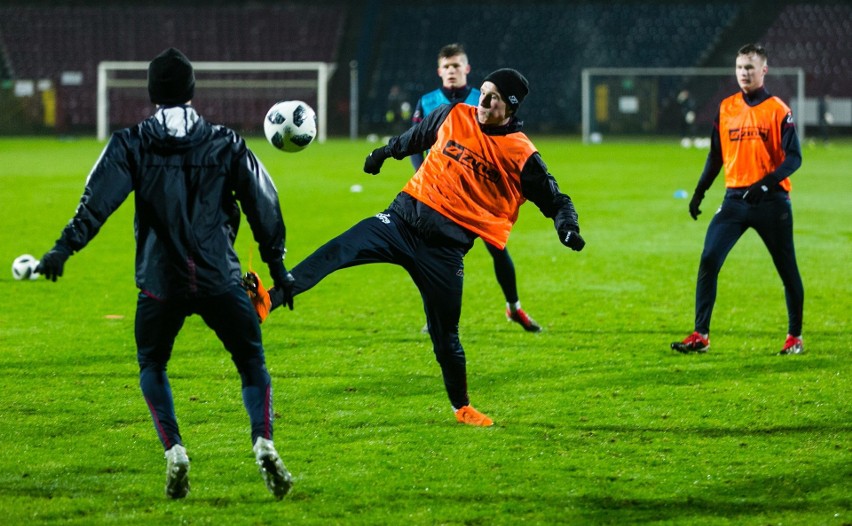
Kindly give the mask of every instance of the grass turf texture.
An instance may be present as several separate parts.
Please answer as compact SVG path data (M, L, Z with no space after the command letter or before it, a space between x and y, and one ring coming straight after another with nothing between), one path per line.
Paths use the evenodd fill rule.
M676 190L692 190L707 153L666 143L583 146L574 139L535 139L550 169L577 204L587 248L578 254L561 247L550 222L527 203L510 241L524 307L546 330L535 336L508 322L487 251L478 242L467 257L461 336L467 353L472 404L495 419L494 429L471 428L454 422L423 325L419 296L402 268L379 264L342 270L296 300L296 311L275 311L263 327L276 404L276 444L296 483L283 503L271 499L254 465L236 371L217 339L196 316L189 319L175 346L170 371L177 412L192 464L192 491L184 501L169 501L163 494L165 462L138 386L133 335L134 306L132 198L113 216L89 247L70 259L60 282L14 282L8 269L0 274L0 388L4 404L0 428L0 520L5 524L399 524L632 524L850 524L850 339L852 228L852 144L806 148L803 166L793 179L798 258L806 289L804 356L778 357L787 327L783 291L766 250L752 230L738 243L722 271L708 355L682 356L668 347L691 331L695 274L707 223L722 197L722 180L707 195L699 221L692 221ZM409 161L388 161L381 176L363 175L360 166L374 144L333 140L294 155L281 154L258 138L249 142L277 181L288 231L288 264L293 266L326 240L387 205L411 173ZM90 140L0 139L0 262L48 250L71 215L102 144ZM268 280L244 222L237 244L245 266L252 252L255 268Z

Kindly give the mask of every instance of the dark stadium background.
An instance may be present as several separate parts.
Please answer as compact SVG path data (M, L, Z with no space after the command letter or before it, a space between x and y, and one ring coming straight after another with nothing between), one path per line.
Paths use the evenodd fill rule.
M806 74L806 98L828 97L837 117L831 133L849 135L852 103L852 22L852 4L841 1L736 1L706 2L676 1L566 2L535 0L524 2L432 2L427 5L376 0L362 1L143 2L29 1L0 2L0 134L94 134L96 123L96 69L101 60L147 61L167 46L179 47L194 61L324 61L338 64L330 83L328 135L345 136L351 132L350 65L357 64L358 134L394 132L385 119L390 88L396 85L412 106L422 93L438 86L435 65L437 50L448 42L464 43L473 67L470 78L475 85L492 69L515 66L528 76L534 88L522 111L529 130L536 133L577 134L581 126L580 73L584 67L732 67L735 50L745 42L762 42L770 51L770 67L802 67ZM699 101L698 113L706 121L719 101L714 89L703 89L701 81L663 82L657 94L662 132L678 133L676 94L687 86ZM269 103L269 96L237 102L209 94L194 102L209 119L249 130ZM112 96L111 126L131 125L151 111L143 89L133 97ZM30 81L35 90L29 97L14 93L18 81ZM55 104L55 121L45 124L44 104ZM284 93L283 97L311 99L311 92ZM51 99L45 102L40 89L52 86Z

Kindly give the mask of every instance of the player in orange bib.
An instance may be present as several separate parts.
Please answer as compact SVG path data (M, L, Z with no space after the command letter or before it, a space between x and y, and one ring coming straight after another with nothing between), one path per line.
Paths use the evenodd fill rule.
M412 124L418 124L435 109L441 105L462 102L472 105L477 105L481 92L468 84L468 75L471 69L466 52L461 44L454 43L443 46L438 53L437 62L437 72L442 81L441 87L425 94L418 101L412 116ZM484 243L492 258L495 275L503 293L506 302L505 313L507 319L519 324L524 330L534 333L540 332L542 328L521 306L514 262L507 248L500 248L488 243ZM418 152L409 157L415 170L419 169L424 160L424 156ZM424 327L423 331L427 333L428 327Z
M521 205L527 200L533 201L545 216L552 219L561 242L577 252L584 247L574 206L569 196L563 194L532 143L522 131L522 123L515 115L529 88L525 77L512 69L499 69L485 78L477 107L462 103L439 106L421 122L372 152L365 160L364 172L378 174L384 161L390 157L401 159L429 149L425 161L386 210L362 221L321 247L292 269L295 295L304 292L338 269L369 263L391 263L404 267L421 293L434 352L441 369L446 390L457 420L468 425L491 426L491 419L471 406L468 394L465 354L459 339L459 331L464 273L464 257L477 237L498 248L504 248ZM270 292L273 310L280 302L274 287Z
M797 264L793 240L793 217L789 193L792 187L789 176L801 166L801 150L790 108L777 97L771 96L764 86L764 78L768 70L766 50L760 45L749 44L739 49L736 60L736 74L741 92L724 99L720 106L711 138L711 150L689 206L690 215L695 219L701 213L700 202L720 171L724 166L726 191L723 202L708 226L697 278L694 332L683 341L671 343L671 347L680 352L706 352L709 348L710 321L717 291L718 274L729 252L747 229L753 228L761 238L769 251L784 286L788 315L788 333L780 354L799 354L803 352L802 329L804 290Z

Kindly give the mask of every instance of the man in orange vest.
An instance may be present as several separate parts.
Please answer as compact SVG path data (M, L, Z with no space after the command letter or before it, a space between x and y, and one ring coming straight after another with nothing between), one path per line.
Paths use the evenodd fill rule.
M748 228L753 228L761 238L769 251L785 288L788 317L788 333L780 355L803 353L802 330L804 291L794 250L792 209L789 193L792 187L789 178L801 165L801 150L790 108L778 98L769 94L764 86L764 78L768 70L766 50L760 45L749 44L739 49L736 60L736 77L742 91L722 100L711 138L711 150L689 206L690 215L697 220L702 199L720 171L724 166L726 191L722 204L708 226L697 278L694 332L682 341L670 344L673 349L683 353L697 352L702 353L708 351L710 321L717 291L718 274L729 252Z
M439 51L437 72L442 81L442 86L423 95L418 101L412 117L412 124L418 124L432 111L441 105L462 102L472 105L477 105L481 91L468 85L467 77L471 69L467 55L462 45L453 43L445 46ZM485 243L493 262L495 274L506 301L505 313L508 320L514 321L523 327L525 331L536 333L542 330L541 326L522 308L518 291L516 273L513 259L506 247L501 249L494 245ZM424 160L424 156L419 153L409 156L415 170L419 169ZM429 328L425 326L424 333Z
M468 394L465 355L459 339L458 327L461 311L464 270L463 259L477 237L499 248L504 248L521 205L527 200L533 201L546 217L552 218L560 241L575 251L583 250L585 242L580 235L577 213L570 197L562 193L531 141L521 130L523 123L515 116L529 89L527 79L514 69L499 69L485 78L477 107L461 102L439 106L421 122L368 154L363 171L376 175L388 157L399 159L429 150L424 163L386 210L362 221L321 247L292 269L295 295L310 289L326 276L339 269L369 263L392 263L404 267L421 293L434 352L442 371L444 384L457 420L468 425L490 426L494 421L471 406ZM282 304L275 287L269 290L273 309Z

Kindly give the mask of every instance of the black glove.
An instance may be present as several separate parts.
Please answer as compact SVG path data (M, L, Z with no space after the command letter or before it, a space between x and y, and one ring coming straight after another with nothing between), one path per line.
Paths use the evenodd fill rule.
M71 254L71 250L64 245L57 243L53 248L43 255L35 270L37 272L54 282L63 275L64 265Z
M746 191L743 195L743 199L750 204L756 204L762 201L765 196L769 193L774 183L771 179L767 176L748 187Z
M374 175L378 175L384 162L390 155L386 146L383 146L374 150L366 157L363 170L367 173Z
M575 225L569 225L559 230L560 242L564 245L575 251L581 251L586 244L579 232L579 227Z
M293 294L295 279L287 270L282 261L268 265L270 268L270 274L273 280L274 286L269 291L270 299L272 304L270 312L279 306L285 303L292 311L294 307Z
M689 212L691 217L695 220L697 220L698 216L702 213L699 207L704 197L704 193L697 190L693 194L693 195L689 203Z
M295 278L288 272L285 277L285 281L281 284L276 283L274 287L269 290L270 302L271 300L270 312L284 304L288 306L291 311L294 307L293 294L293 289L295 282Z

